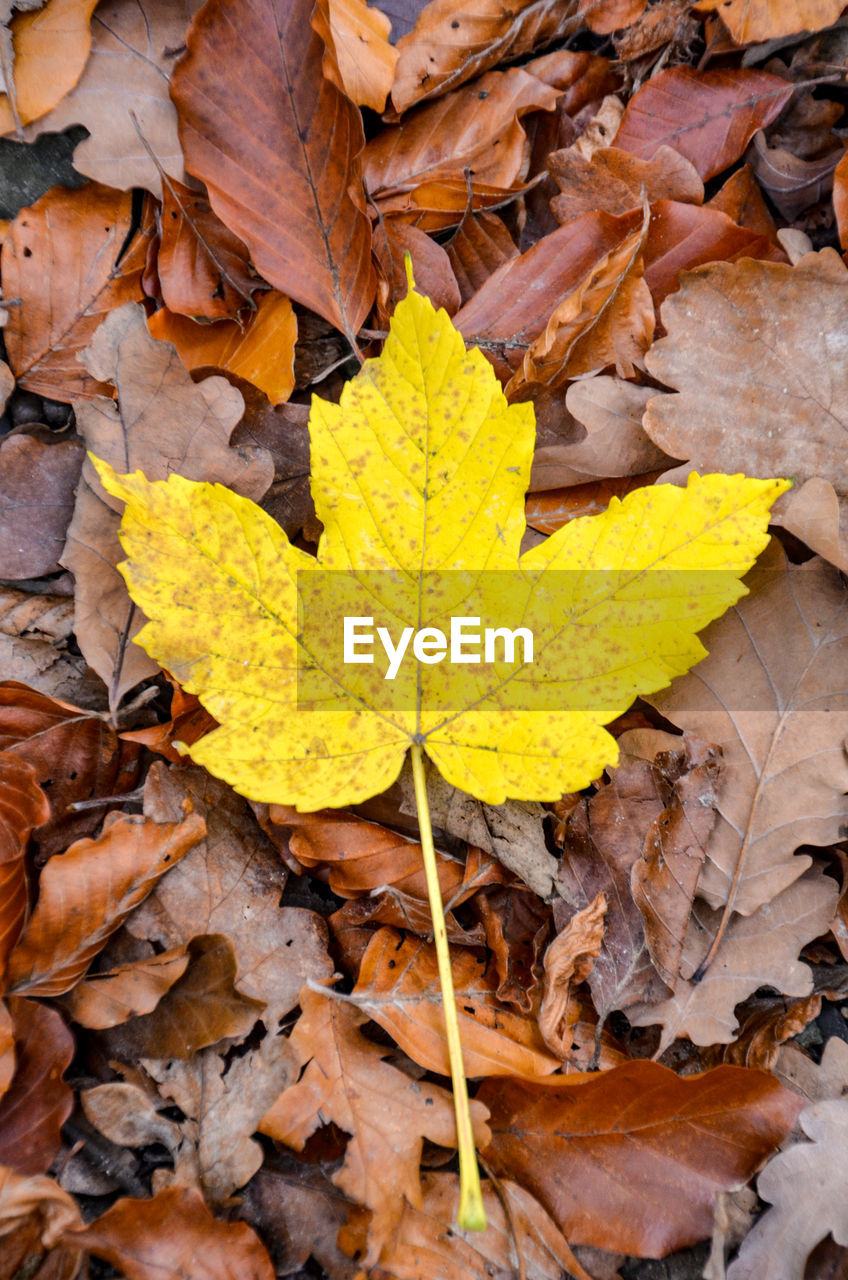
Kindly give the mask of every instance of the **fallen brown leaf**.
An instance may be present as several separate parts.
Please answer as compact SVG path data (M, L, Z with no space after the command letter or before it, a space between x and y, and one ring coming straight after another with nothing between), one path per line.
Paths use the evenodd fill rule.
M195 319L218 320L235 318L240 310L250 303L252 294L262 283L250 269L248 251L244 243L225 226L213 211L205 194L196 192L173 178L163 185L161 210L159 218L160 242L156 258L156 272L163 302L170 312Z
M323 74L354 103L382 113L393 82L399 52L389 43L390 21L379 9L371 7L363 0L318 0L311 22L326 46L323 62Z
M842 11L838 0L699 0L697 7L701 12L712 12L720 7L722 20L737 45L771 40L805 31L817 31L836 22Z
M370 229L358 187L362 126L357 109L321 72L325 45L310 26L311 0L263 0L258 6L247 0L213 0L197 15L186 37L188 51L174 73L170 91L179 115L180 135L190 171L206 183L212 207L225 224L247 244L257 271L276 288L324 316L353 340L370 307L376 290L370 259Z
M41 1267L41 1274L47 1280L75 1280L82 1262L81 1250L72 1246L60 1250L54 1247L65 1232L82 1226L82 1220L76 1201L52 1178L43 1175L23 1176L8 1167L0 1168L0 1237L4 1253L4 1264L13 1276L25 1265L31 1266L34 1258L38 1264L45 1253L50 1253L48 1268Z
M468 302L482 285L497 268L518 255L519 251L504 223L498 215L484 210L464 218L447 246L447 251L460 291L462 304Z
M483 1153L499 1172L516 1180L544 1206L573 1244L584 1244L657 1258L711 1235L715 1191L744 1183L790 1130L802 1102L765 1073L727 1066L683 1079L653 1061L635 1061L603 1073L537 1082L498 1080L485 1083L478 1096L491 1110L492 1143Z
M375 229L373 248L380 270L377 298L379 315L382 323L387 323L399 300L406 296L408 286L404 256L409 253L412 263L416 290L429 297L434 306L444 308L450 316L455 314L461 303L460 292L448 254L444 248L418 228L395 218L383 218Z
M597 34L610 34L614 31L628 26L641 16L647 5L647 0L580 0L579 8L589 28Z
M820 1015L822 998L818 993L800 999L790 1000L771 997L760 999L754 998L740 1009L741 1029L738 1038L722 1052L721 1060L732 1064L765 1070L773 1070L782 1044L801 1033L807 1025Z
M152 956L124 964L105 972L94 974L78 983L69 994L66 1006L73 1020L80 1025L92 1029L103 1029L117 1025L135 1017L152 1012L164 995L183 974L190 960L186 948L178 947Z
M790 99L793 88L779 77L757 70L714 70L698 71L690 67L678 66L658 72L628 102L614 145L644 159L652 159L660 146L670 145L692 163L704 181L723 171L739 158L755 132L771 123Z
M823 155L807 159L797 156L787 148L769 144L764 133L760 131L754 135L749 153L750 162L760 186L786 220L795 221L802 212L829 195L833 184L833 176L837 163L845 152L834 137L834 145Z
M7 90L0 94L0 135L15 132L22 125L46 115L77 83L85 66L91 45L90 19L98 0L50 0L40 12L18 12L12 20L9 47L13 57L13 66L3 66L3 80L8 85L7 77L13 80L13 94ZM41 4L29 2L14 6L20 9L39 9Z
M545 955L545 983L539 1015L539 1029L543 1039L553 1053L563 1060L569 1059L572 1046L571 1028L574 1018L569 1016L574 987L585 980L591 971L602 944L607 903L605 896L600 892L585 908L574 914L565 927L552 941Z
M473 907L485 930L485 940L493 954L498 976L497 999L527 1014L536 1005L542 970L541 959L551 927L551 909L534 893L517 885L493 889L475 896Z
M178 141L176 112L170 100L168 89L171 71L193 13L201 7L201 0L110 0L99 5L91 21L92 50L78 84L48 115L26 128L24 136L29 142L45 131L58 132L74 124L83 124L91 134L74 149L74 167L89 178L125 190L135 186L145 187L157 197L161 192L160 174L134 127L131 111L135 114L143 135L165 172L179 180L185 177L182 151Z
M551 209L558 221L562 224L598 208L616 216L641 207L643 186L650 202L665 198L699 205L703 204L703 183L691 162L671 147L662 145L648 161L616 147L609 146L596 149L590 161L584 157L577 145L550 154L547 165L562 193L551 200Z
M28 906L28 899L24 857L32 830L46 822L50 814L50 806L44 793L37 784L35 771L32 765L3 750L0 754L0 859L0 977L2 977L9 955L22 930Z
M630 477L612 478L559 489L529 494L525 506L525 514L528 525L533 529L544 534L553 533L568 521L582 516L600 514L607 511L612 497L621 499L633 490L655 482L661 473L653 471Z
M778 245L777 232L774 220L767 206L749 163L735 170L706 206L725 213L738 225L766 236L773 244Z
M63 1243L79 1245L120 1269L127 1280L177 1280L182 1275L202 1280L274 1280L274 1271L264 1246L246 1223L225 1223L214 1218L196 1189L170 1187L148 1200L121 1199L104 1214L81 1230L64 1232Z
M303 1011L290 1039L305 1066L299 1082L283 1092L262 1120L260 1131L299 1150L319 1125L331 1119L350 1135L344 1164L332 1181L353 1199L373 1211L364 1266L373 1264L396 1232L405 1201L417 1208L422 1204L419 1168L423 1138L451 1148L457 1140L451 1095L439 1087L416 1081L383 1061L386 1050L366 1040L358 1029L367 1018L347 1002L306 988L299 999ZM473 1101L471 1107L478 1141L482 1145L488 1137L483 1106Z
M364 954L353 996L358 1007L385 1029L410 1057L426 1069L448 1077L450 1073L442 1001L434 947L416 938L404 937L396 930L385 926L373 938ZM506 1075L530 1078L547 1075L558 1069L561 1061L546 1050L533 1014L523 1014L502 1004L497 998L498 976L493 965L464 949L453 953L452 966L465 1068L468 1077Z
M79 441L58 439L52 433L35 431L9 433L0 444L0 576L7 579L35 578L58 571L60 557L73 510L74 493L82 465L83 451Z
M140 282L148 243L144 229L123 249L133 223L131 196L93 182L78 190L55 188L15 218L2 247L2 267L5 292L21 299L21 305L14 308L4 332L9 362L21 386L43 396L64 398L108 394L108 389L87 371L77 358L107 313L122 303L142 298ZM76 264L73 273L62 268L68 261Z
M73 1108L73 1093L61 1077L73 1058L74 1040L58 1013L33 1001L13 998L9 1000L15 1044L15 1072L8 1087L0 1100L0 1164L11 1167L16 1173L32 1175L46 1172L59 1150L61 1139L60 1130Z

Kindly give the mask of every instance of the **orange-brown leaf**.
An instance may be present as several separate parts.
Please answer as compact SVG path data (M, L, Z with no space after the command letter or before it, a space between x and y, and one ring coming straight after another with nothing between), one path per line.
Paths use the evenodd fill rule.
M110 971L95 974L77 984L68 996L67 1007L74 1021L82 1026L93 1029L105 1029L152 1011L164 995L184 972L189 962L189 955L185 947L177 947L156 955L118 966Z
M0 1164L9 1166L22 1175L45 1173L60 1149L60 1130L73 1108L73 1093L61 1077L71 1062L74 1050L73 1037L57 1012L33 1001L13 998L9 1002L15 1042L15 1071L8 1088L0 1100Z
M14 51L13 73L16 111L12 109L8 93L0 93L0 135L15 131L19 122L25 124L44 116L75 86L83 71L91 48L90 18L98 0L50 0L35 12L15 14L10 25Z
M23 857L33 828L46 822L50 815L50 804L38 784L33 766L9 752L1 751L0 756L0 979L3 974L10 953L22 929L27 909L27 883Z
M599 893L586 907L576 913L549 946L544 959L545 983L539 1015L539 1030L545 1042L553 1053L564 1060L570 1056L571 1042L571 1027L575 1019L570 1009L574 988L586 978L591 971L602 944L607 901L603 893Z
M318 0L311 22L326 46L323 62L323 74L355 103L382 113L393 82L399 52L388 41L391 23L378 8L369 6L364 0Z
M163 184L162 205L160 217L160 243L156 261L156 268L163 301L169 310L184 316L211 320L235 318L261 282L250 269L247 246L224 225L211 208L207 197L172 179Z
M845 7L841 0L699 0L694 7L703 12L712 12L719 8L721 18L736 44L763 42L806 31L815 32L836 22Z

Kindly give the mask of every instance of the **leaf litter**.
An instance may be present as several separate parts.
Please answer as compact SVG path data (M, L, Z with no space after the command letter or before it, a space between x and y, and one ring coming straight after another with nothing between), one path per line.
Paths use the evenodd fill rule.
M0 742L4 981L0 1020L0 1248L11 1269L75 1278L102 1259L132 1279L308 1274L346 1280L644 1275L658 1256L676 1280L709 1262L710 1276L798 1278L845 1259L840 1131L848 1079L839 1011L844 984L846 546L844 328L846 214L840 9L835 3L581 3L361 4L356 0L246 4L52 0L16 9L2 31L5 131L13 139L84 124L74 161L88 185L53 189L12 218L2 249L5 356L0 451ZM584 515L631 522L640 553L709 472L795 482L772 510L772 541L738 592L676 631L661 672L618 684L568 766L519 764L546 736L539 719L481 787L479 740L435 741L427 782L488 1222L485 1234L457 1228L456 1133L430 911L401 715L382 745L392 765L327 795L303 759L257 790L225 761L239 756L233 692L210 698L196 667L212 628L254 663L244 615L221 611L232 596L173 548L149 572L147 613L181 567L195 597L192 652L133 643L144 622L118 571L120 503L100 486L84 447L125 473L216 484L263 504L274 554L363 570L346 549L351 530L402 567L417 479L389 483L374 459L401 447L363 393L401 394L360 359L402 362L388 330L403 324L409 253L418 293L453 316L474 357L441 330L439 363L420 365L425 388L472 365L519 453L485 472L457 471L432 546L434 568L455 530L480 557L506 546L539 576L560 556L592 568ZM370 456L365 481L385 516L345 526L337 457ZM760 1196L731 1228L726 1191L747 1183ZM269 683L258 747L274 761ZM629 664L645 663L632 620L621 634ZM499 706L498 754L510 747L509 706ZM601 646L589 651L592 678L611 671ZM672 610L655 623L666 643L680 620ZM233 524L221 524L219 546L235 548ZM270 51L286 32L284 66Z

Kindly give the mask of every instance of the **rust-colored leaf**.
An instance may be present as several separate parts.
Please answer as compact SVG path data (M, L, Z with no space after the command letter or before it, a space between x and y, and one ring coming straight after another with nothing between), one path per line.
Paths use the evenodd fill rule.
M374 233L374 253L380 268L377 299L381 323L387 323L399 300L406 296L408 283L405 265L405 254L410 254L417 291L427 295L437 308L442 307L451 316L458 310L461 302L460 292L447 251L422 231L398 218L386 218L381 221Z
M590 30L598 34L608 35L617 30L628 26L639 18L646 8L647 0L580 0L579 11L583 15Z
M518 256L519 250L501 218L496 214L483 211L465 217L446 248L460 291L462 304L468 302L494 271L508 261Z
M39 11L16 13L10 26L10 40L4 30L4 54L11 54L9 67L3 60L3 80L14 84L14 96L5 86L0 98L0 134L12 133L22 125L43 117L76 85L85 66L91 45L90 18L98 0L48 0L47 4L22 4L19 8Z
M542 1203L573 1244L588 1244L641 1256L659 1257L711 1235L716 1191L745 1183L790 1130L803 1102L765 1073L727 1066L683 1079L653 1061L635 1061L603 1073L538 1082L495 1080L484 1084L479 1096L491 1110L492 1144L484 1153L502 1174L514 1178Z
M170 90L179 114L180 136L190 171L206 183L212 207L224 223L247 244L256 269L271 285L322 315L353 339L374 298L375 282L370 260L370 226L359 186L358 154L364 141L358 109L321 73L325 46L310 24L312 0L211 0L196 17L186 37L187 51L174 73Z
M542 969L541 958L551 927L551 909L534 893L516 885L494 889L476 896L473 906L485 930L486 942L493 953L498 976L497 999L527 1014L537 1005Z
M0 751L0 977L2 977L9 955L23 927L28 904L24 855L32 830L46 822L50 815L49 802L36 781L36 772L32 765L9 752Z
M55 1247L64 1232L83 1225L77 1202L52 1178L44 1175L22 1176L7 1166L0 1169L0 1236L3 1251L4 1277L18 1275L23 1268L47 1261L35 1274L39 1280L76 1280L82 1260L79 1246Z
M663 144L673 147L692 163L704 181L723 171L739 158L756 131L771 123L790 99L793 87L779 77L757 70L698 70L681 66L664 70L654 76L630 99L614 142L614 146L649 160Z
M58 1013L33 1001L13 998L9 1002L15 1042L15 1071L8 1088L0 1100L0 1164L8 1166L21 1175L45 1173L60 1149L60 1130L72 1110L73 1094L61 1077L70 1064L74 1050L73 1038Z
M775 222L767 206L750 165L746 164L735 170L708 203L707 207L725 213L738 225L767 237L775 246L779 244Z
M78 441L58 440L49 432L33 432L8 434L0 444L0 576L7 579L35 578L58 571L60 557L73 510L74 490L79 477L83 453Z
M545 984L539 1015L539 1031L552 1053L564 1060L570 1057L572 1037L571 1029L575 1019L571 1006L575 987L586 979L591 971L602 944L607 901L603 893L599 893L587 906L573 915L563 930L554 938L545 955Z
M650 159L643 159L617 147L600 147L588 160L582 153L579 144L550 154L547 165L562 193L551 200L551 209L558 222L563 224L597 208L617 216L641 207L643 186L649 202L665 198L700 205L703 201L703 184L696 170L689 160L669 146L661 145Z
M364 0L318 0L312 19L313 26L325 43L323 74L354 103L382 113L393 82L399 52L388 41L391 23L378 8L369 6Z
M78 190L55 188L15 218L2 249L2 270L6 294L21 298L21 305L14 308L4 331L9 362L21 386L40 395L68 400L75 397L108 394L110 390L89 373L76 357L90 341L102 318L116 306L142 297L140 281L147 247L146 236L142 231L124 248L133 221L131 196L93 182Z
M248 249L243 242L226 227L212 210L207 197L172 179L163 185L160 221L160 241L156 262L156 270L164 304L171 312L197 319L233 319L251 298L253 292L261 282L250 269Z
M69 994L66 1006L74 1021L85 1027L98 1030L108 1028L152 1011L164 995L183 974L189 962L189 955L185 947L178 947L150 957L125 964L103 973L94 974L78 983Z

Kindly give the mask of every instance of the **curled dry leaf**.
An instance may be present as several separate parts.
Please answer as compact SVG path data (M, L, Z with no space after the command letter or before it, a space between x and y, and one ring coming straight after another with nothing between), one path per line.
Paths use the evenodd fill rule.
M734 171L708 203L707 207L726 213L736 224L765 236L777 245L777 230L772 216L767 206L750 164L745 164Z
M712 12L720 8L722 21L737 44L763 42L806 31L818 31L836 22L844 7L839 0L698 0L696 8L702 12Z
M20 1273L20 1269L54 1249L64 1233L82 1226L82 1219L75 1200L55 1179L44 1175L22 1176L7 1166L0 1169L0 1239L4 1253L4 1262L12 1275ZM51 1255L49 1264L54 1270L41 1273L61 1280L75 1280L82 1260L80 1249L69 1244L58 1257L58 1248Z
M332 1181L354 1200L372 1210L368 1249L363 1265L371 1265L395 1234L405 1201L417 1208L422 1204L419 1167L423 1138L451 1148L457 1143L452 1098L443 1088L414 1080L383 1060L387 1050L366 1040L359 1029L367 1017L340 999L305 988L299 1000L303 1011L290 1039L305 1066L299 1082L283 1092L263 1118L260 1131L300 1151L317 1127L331 1119L350 1135L344 1164ZM478 1142L482 1145L488 1140L484 1107L473 1101L470 1105Z
M91 135L77 145L73 159L75 169L90 178L124 190L142 186L158 196L162 191L159 171L139 136L130 113L134 113L144 137L165 172L178 180L184 177L184 161L177 133L177 117L168 93L169 79L193 13L201 7L202 0L108 0L98 6L91 23L91 52L78 84L50 113L26 128L24 136L29 142L43 132L59 132L74 124L83 124Z
M569 1017L573 988L585 980L591 971L602 944L607 903L605 896L600 892L587 906L573 915L566 926L552 941L545 955L544 965L545 973L544 991L538 1019L539 1031L550 1050L563 1060L569 1059L571 1047L570 1028L575 1018Z
M36 4L26 3L14 7L39 11L16 13L10 26L11 39L4 50L12 55L12 66L7 68L5 57L3 63L4 80L11 74L14 84L13 94L6 91L0 94L0 134L16 132L19 127L46 115L74 88L83 72L91 46L90 19L98 0L48 0L44 7L36 0Z
M119 966L103 973L97 973L78 983L69 994L66 1006L74 1021L85 1028L101 1030L151 1012L165 994L182 975L189 963L189 955L185 947L177 947L158 954Z
M656 1258L711 1235L716 1190L744 1183L789 1132L803 1103L768 1074L727 1066L683 1079L656 1063L643 1059L598 1074L562 1077L542 1082L495 1080L484 1084L478 1097L491 1109L492 1144L483 1153L500 1174L515 1179L544 1206L572 1242Z
M518 884L475 895L474 908L485 930L485 940L493 954L498 976L497 999L527 1014L537 1006L541 974L541 959L551 926L551 909L535 894Z
M3 245L2 267L5 292L22 300L12 311L4 333L9 362L21 387L44 396L64 398L108 394L108 389L86 370L77 358L107 313L124 302L140 298L147 239L142 230L124 247L133 224L131 196L91 182L79 190L55 188L14 219ZM70 261L76 265L72 273L62 266Z
M7 1165L22 1175L45 1173L58 1153L61 1143L61 1127L70 1115L73 1105L73 1093L61 1077L73 1058L74 1042L60 1015L55 1011L30 1000L11 998L9 1002L15 1045L15 1071L8 1088L0 1099L0 1165Z
M215 480L256 498L266 491L274 473L270 456L262 449L229 446L229 438L245 407L241 394L220 376L194 383L170 344L156 342L148 332L142 307L127 306L115 310L98 330L83 359L100 383L115 382L119 403L102 396L76 403L77 427L89 449L123 467L138 468L161 478L174 471L193 478ZM120 514L98 484L90 463L85 463L63 561L75 576L75 632L84 656L109 687L110 706L114 713L123 695L139 681L159 671L139 646L129 643L145 621L132 604L116 566L123 556L118 537Z
M25 590L20 590L10 587L1 587L0 592L0 633L14 637L36 637L56 642L66 641L73 632L73 605L71 597L64 595L34 595Z
M494 271L508 261L518 256L519 251L504 223L498 215L484 210L464 218L447 246L447 251L460 291L462 304L468 302Z
M831 148L823 155L806 159L798 156L786 148L769 144L763 131L754 135L749 155L752 167L760 186L781 214L790 221L798 218L801 213L827 196L832 189L834 169L845 151L837 145Z
M294 358L297 335L297 321L289 298L276 291L268 291L259 298L255 311L243 322L224 320L212 324L198 323L183 315L174 314L165 307L149 318L149 330L154 337L174 344L184 366L192 371L213 367L225 370L249 382L266 394L273 406L287 401L295 386Z
M799 1142L774 1156L756 1181L759 1196L771 1205L743 1242L738 1256L728 1269L728 1280L756 1280L766 1273L775 1280L793 1280L804 1275L807 1259L814 1247L829 1234L839 1245L848 1245L848 1210L845 1205L848 1188L848 1102L834 1100L820 1102L802 1112L798 1123L812 1142Z
M740 157L755 132L771 123L790 99L793 89L782 78L757 70L699 70L680 66L661 71L650 79L628 102L614 145L644 159L652 159L661 145L671 146L691 162L704 181L725 170Z
M195 1280L229 1280L236 1275L241 1280L274 1280L274 1271L267 1253L259 1238L246 1223L225 1223L213 1217L198 1190L176 1187L163 1190L149 1200L121 1199L104 1214L84 1228L65 1235L64 1242L78 1244L118 1268L127 1280L154 1280L189 1275Z
M401 114L416 102L443 94L501 62L514 60L538 48L575 32L581 23L573 0L563 3L552 0L511 0L508 4L494 3L490 0L467 0L459 11L454 0L432 0L422 11L413 30L398 40L399 57L392 93L392 101L397 112Z
M246 243L258 273L272 285L326 318L353 339L370 308L376 287L370 260L370 230L359 185L359 154L364 140L358 108L321 74L325 45L310 25L312 0L264 0L257 6L249 0L211 0L196 17L186 37L188 51L174 72L171 91L180 119L180 136L190 171L206 183L212 207L225 224Z
M739 1037L721 1053L721 1060L732 1064L765 1070L772 1070L779 1057L781 1045L791 1038L799 1035L809 1023L818 1017L821 1011L822 995L813 994L800 999L788 1000L769 996L761 1000L754 998L741 1008L739 1016L743 1017Z
M325 44L323 74L354 103L382 113L393 82L399 52L388 42L392 23L378 8L369 6L364 0L318 0L311 22Z
M44 996L57 995L69 990L81 977L96 954L153 887L159 878L205 836L205 821L187 806L184 816L173 822L160 822L148 816L109 813L97 838L78 841L60 856L53 857L41 873L38 904L10 960L7 979L11 990Z
M616 216L641 207L643 187L650 203L665 198L702 205L704 193L703 182L691 162L670 146L661 145L650 159L643 159L619 148L610 146L598 148L588 160L577 144L548 156L548 168L563 193L551 200L551 209L559 223L564 224L578 216L599 209Z
M382 324L392 314L398 301L405 296L408 284L404 256L410 254L417 290L428 296L435 307L443 307L450 316L458 310L461 302L460 292L448 254L444 248L418 228L396 217L382 219L375 230L373 249L380 268L377 301Z
M373 937L363 957L353 995L358 1007L385 1029L416 1063L443 1076L450 1076L441 992L434 946L385 927ZM497 998L498 976L494 965L465 950L453 953L452 968L466 1073L469 1077L504 1075L533 1078L550 1074L561 1066L559 1059L546 1051L533 1014L522 1014L503 1005Z
M244 243L225 226L213 211L205 194L192 190L173 178L163 185L162 206L159 218L160 240L156 261L156 272L163 302L170 312L196 319L235 319L239 311L250 303L253 291L262 283L250 269L248 251Z
M82 466L83 450L78 441L49 439L52 433L35 431L9 434L0 443L0 576L7 579L35 578L58 571L60 557L73 510L74 492Z
M710 655L690 673L650 700L673 724L721 746L725 771L718 799L719 817L709 841L698 893L711 907L751 914L796 880L811 864L810 856L793 853L803 843L825 846L839 839L846 816L848 772L841 719L848 695L844 679L848 641L848 597L836 571L817 558L800 565L788 564L779 544L773 544L747 582L750 593L703 634Z
M28 905L27 883L24 862L24 856L32 830L47 821L50 815L50 804L37 782L35 768L10 752L0 751L0 885L0 978L3 973L9 955L23 927Z

